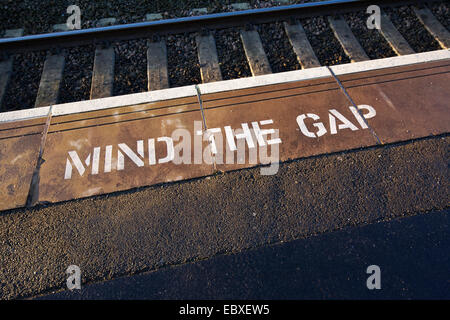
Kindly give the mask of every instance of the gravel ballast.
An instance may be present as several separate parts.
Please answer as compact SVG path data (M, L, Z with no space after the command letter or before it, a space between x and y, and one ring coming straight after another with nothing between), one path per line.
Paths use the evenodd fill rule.
M392 49L388 43L385 39L380 33L377 29L368 29L366 23L368 15L364 12L356 12L354 13L346 14L345 19L359 43L360 43L364 50L371 59L376 59L389 57L396 56L395 52Z
M188 35L184 35L168 36L166 40L167 47L168 63L169 83L170 87L176 87L201 83L200 67L197 55L197 50L195 38L195 34L190 34Z
M95 47L90 45L81 47L68 49L66 53L66 60L60 92L59 103L66 103L79 101L89 100L90 96L90 91L94 61Z
M333 65L345 63L349 63L350 60L343 50L337 39L334 36L326 17L313 17L315 18L302 19L300 21L311 44L321 65Z
M214 32L219 62L223 79L223 80L227 80L251 76L251 72L248 64L240 37L239 30L235 29L225 29L223 30L218 30Z
M147 75L146 71L147 69L146 40L134 40L132 41L124 41L115 44L115 67L114 90L114 95L120 95L143 92L147 92Z
M275 23L258 25L257 30L260 35L264 50L268 58L273 73L297 70L301 69L301 67L294 52L284 29L283 23Z
M437 3L430 5L429 4L430 9L439 22L448 30L450 30L450 17L449 6L447 3L443 2L441 3Z
M3 100L3 104L0 108L1 111L9 111L33 108L35 104L35 100L38 92L41 75L47 53L43 50L38 52L33 52L16 55L14 57L12 74L5 93L5 97Z

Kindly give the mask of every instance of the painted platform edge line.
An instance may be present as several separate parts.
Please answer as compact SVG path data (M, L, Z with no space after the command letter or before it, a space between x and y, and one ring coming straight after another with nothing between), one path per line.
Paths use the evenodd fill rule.
M149 103L193 96L198 95L194 85L165 89L119 96L54 105L53 108L53 116L58 116L126 106ZM266 75L207 83L198 85L201 94L206 94L222 92L276 84L306 80L310 80L327 77L331 77L331 73L325 67L312 68ZM332 66L330 67L336 75L341 75L360 72L436 61L450 59L450 49L444 49L435 51L386 58L345 64ZM0 113L0 123L34 119L32 118L47 117L49 106L44 107Z
M450 59L450 49L444 49L435 51L411 54L409 55L399 56L386 58L345 64L330 66L330 67L336 75L341 75L355 73L359 72L370 71L394 67L397 67L416 64L436 61Z

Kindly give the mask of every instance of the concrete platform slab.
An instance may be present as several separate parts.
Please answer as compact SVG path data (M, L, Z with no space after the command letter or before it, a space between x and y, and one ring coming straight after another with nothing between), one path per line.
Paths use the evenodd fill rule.
M41 136L45 123L45 118L27 122L0 124L0 210L22 207L26 205L28 195L34 171L37 163L40 146Z
M369 104L377 110L378 115L371 120L371 124L382 141L387 143L445 133L450 131L450 116L448 83L450 83L450 60L392 68L384 70L376 70L368 72L362 72L338 76L343 85L356 104ZM383 115L379 118L378 114Z
M225 129L221 131L223 139L217 138L218 152L217 159L224 160L217 165L220 170L228 170L251 166L262 163L266 164L272 161L283 161L325 153L374 145L376 141L369 131L361 128L349 107L350 103L332 77L319 79L234 91L223 93L211 94L203 96L206 122L209 129L229 127L234 130L243 130L247 128L251 135L247 140L241 137L237 131L232 135L227 133ZM338 117L344 117L350 121L349 128L344 129ZM262 130L278 129L280 134L273 133L266 136ZM250 153L258 154L258 161L250 158ZM263 136L257 137L258 127ZM279 157L274 154L279 147ZM282 139L276 143L275 138ZM233 151L233 140L236 147Z
M67 116L55 117L50 128L43 157L45 161L41 169L40 202L55 202L106 193L165 182L176 181L213 174L212 162L193 163L192 155L196 142L204 150L207 146L207 141L201 141L201 135L194 140L194 131L202 129L202 118L199 106L195 104L193 98L172 100L172 107L168 102L106 110Z

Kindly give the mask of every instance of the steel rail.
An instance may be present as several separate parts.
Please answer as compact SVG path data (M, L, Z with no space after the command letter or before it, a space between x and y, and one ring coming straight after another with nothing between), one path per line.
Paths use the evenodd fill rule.
M30 51L54 49L121 40L129 40L141 38L151 38L156 35L176 34L201 31L207 29L220 29L241 26L248 24L266 23L276 21L302 18L320 15L334 15L366 8L370 5L378 5L382 7L389 7L415 3L421 3L425 1L412 0L330 0L324 1L239 11L169 19L164 20L144 22L103 27L25 36L14 38L6 38L0 39L0 53L9 54ZM435 2L432 0L427 0L424 2Z

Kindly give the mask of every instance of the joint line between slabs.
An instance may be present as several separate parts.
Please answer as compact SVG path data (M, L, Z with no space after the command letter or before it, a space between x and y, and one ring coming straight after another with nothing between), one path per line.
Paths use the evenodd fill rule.
M378 136L375 131L369 124L367 120L357 106L351 97L348 93L346 89L332 70L329 66L325 66L329 71L338 84L340 88L343 92L347 98L359 114L369 129L371 133L375 138L377 140L377 144L383 144L383 143Z
M207 129L206 119L203 106L203 102L202 100L200 87L197 85L195 85L196 93L197 91L197 96L199 104L202 117L203 124L204 128L203 133L207 132L208 128ZM216 161L215 156L210 147L210 154L213 161L213 166L215 172L217 170L216 165ZM203 138L202 136L202 140L203 142ZM196 132L193 133L196 134Z
M44 129L42 133L41 142L37 162L35 169L33 173L30 185L29 191L26 202L26 207L32 207L38 202L39 198L40 171L41 165L45 162L42 158L44 151L47 136L52 117L52 110L53 106L50 106L45 125Z

